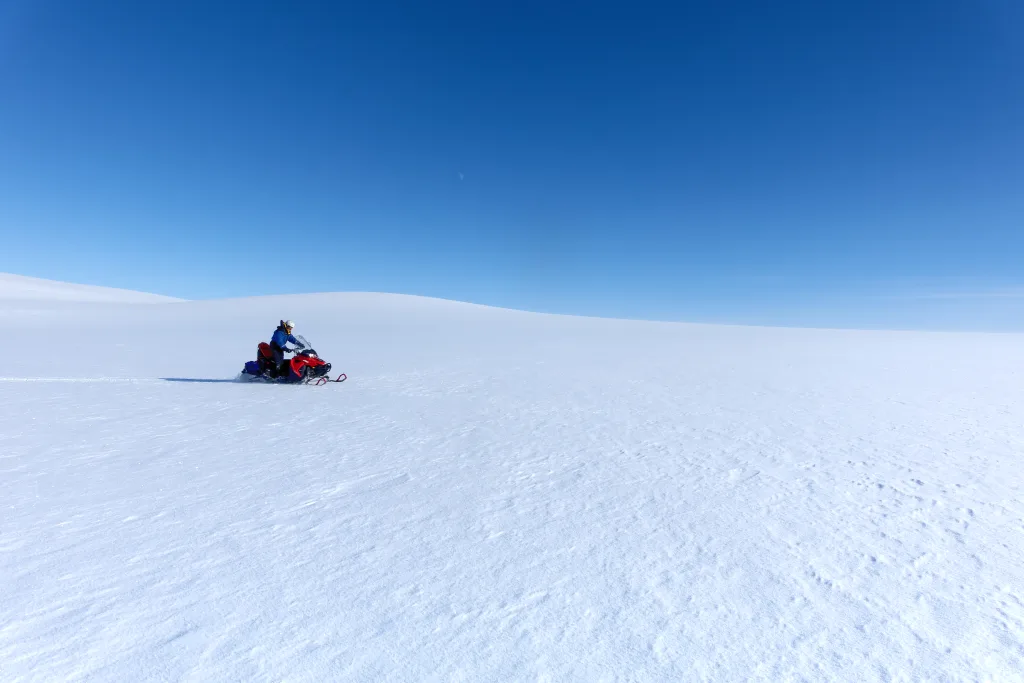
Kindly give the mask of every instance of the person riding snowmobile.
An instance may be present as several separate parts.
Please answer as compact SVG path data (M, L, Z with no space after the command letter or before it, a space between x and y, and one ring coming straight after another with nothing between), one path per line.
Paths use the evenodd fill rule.
M284 363L284 354L287 352L294 352L305 348L305 345L293 336L294 323L290 320L281 320L279 325L271 337L270 346L273 356L275 375L280 373ZM295 345L296 348L290 349L285 346L289 342Z

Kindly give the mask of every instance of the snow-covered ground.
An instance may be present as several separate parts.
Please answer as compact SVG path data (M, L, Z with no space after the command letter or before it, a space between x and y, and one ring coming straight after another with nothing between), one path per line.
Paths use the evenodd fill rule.
M178 300L171 297L113 288L67 283L4 273L0 273L0 299L9 304L13 301L40 301L146 303L168 302Z
M51 297L0 295L8 345L0 389L0 681L1021 681L1024 675L1024 336L804 330L626 322L529 314L412 297L350 294L161 303L133 296L86 302L53 284ZM289 317L349 381L321 388L240 384L230 381L281 317Z

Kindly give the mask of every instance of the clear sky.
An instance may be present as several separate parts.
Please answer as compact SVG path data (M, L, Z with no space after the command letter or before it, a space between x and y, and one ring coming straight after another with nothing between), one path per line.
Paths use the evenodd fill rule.
M413 293L538 310L617 316L789 324L1024 329L1024 4L1018 0L623 2L286 2L0 0L0 271L200 298L271 293L361 290Z

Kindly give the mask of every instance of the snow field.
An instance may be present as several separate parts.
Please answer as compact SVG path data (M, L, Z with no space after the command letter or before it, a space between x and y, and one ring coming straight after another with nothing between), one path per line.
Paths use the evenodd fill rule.
M231 301L153 304L37 302L25 329L47 363L23 355L0 371L0 679L118 681L532 680L573 681L1024 681L1024 501L1021 474L1024 340L1021 336L785 330L607 321L533 315L415 298L378 295L316 295ZM348 383L320 388L237 384L230 381L281 316L290 316Z

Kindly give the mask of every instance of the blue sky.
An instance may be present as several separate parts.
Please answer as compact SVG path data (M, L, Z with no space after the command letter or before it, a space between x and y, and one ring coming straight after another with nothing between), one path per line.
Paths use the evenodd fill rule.
M1024 4L1014 0L876 2L518 3L137 2L6 0L0 7L0 271L146 290L192 298L317 291L370 290L421 294L538 310L632 317L814 325L1024 329Z

